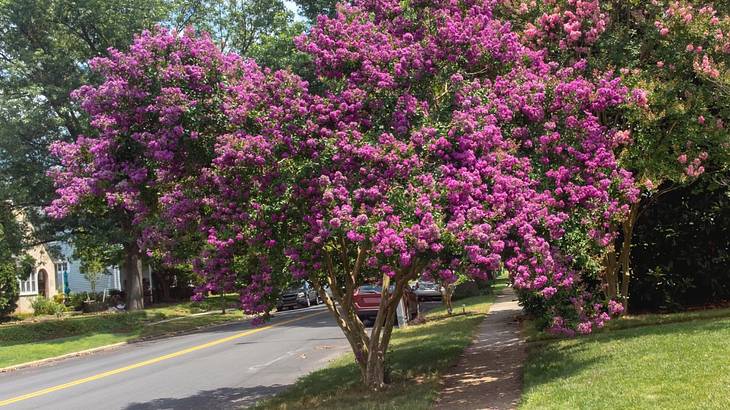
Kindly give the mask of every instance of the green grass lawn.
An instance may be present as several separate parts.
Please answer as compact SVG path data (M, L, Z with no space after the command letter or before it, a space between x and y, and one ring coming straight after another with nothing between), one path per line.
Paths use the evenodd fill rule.
M567 340L541 342L533 344L525 369L522 409L725 409L730 408L730 309L683 313L674 315L650 315L630 317L614 322L609 330L590 336Z
M190 316L210 308L217 310L221 302L215 300L207 303L199 304L184 303L156 306L141 312L102 314L30 322L7 324L0 327L0 368L89 349L115 343L159 336L242 319L243 315L240 310L230 310L224 315L219 312L198 316ZM165 319L177 319L161 323L155 323Z
M483 320L494 298L494 294L458 300L454 304L456 315L449 317L441 307L427 314L428 321L423 324L395 330L386 362L390 370L391 385L385 391L373 394L362 388L359 370L351 353L336 360L327 367L301 378L294 386L275 398L259 403L255 408L266 409L297 409L301 408L336 409L426 409L430 408L439 390L439 375L457 360L471 340L476 327ZM467 315L460 314L464 305Z

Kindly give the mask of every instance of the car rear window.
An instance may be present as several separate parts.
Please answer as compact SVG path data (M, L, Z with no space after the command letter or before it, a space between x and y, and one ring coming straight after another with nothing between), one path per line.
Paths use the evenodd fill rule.
M364 285L359 288L359 293L380 293L382 289L381 286L375 285Z

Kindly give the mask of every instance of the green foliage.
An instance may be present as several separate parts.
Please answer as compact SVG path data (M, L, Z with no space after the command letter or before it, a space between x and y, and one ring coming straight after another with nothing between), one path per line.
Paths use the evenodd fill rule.
M167 3L163 0L124 0L112 2L101 0L4 0L0 2L0 201L11 198L18 208L22 208L37 228L36 236L51 235L64 229L43 223L39 210L49 202L53 192L45 171L52 165L47 149L50 141L74 139L88 128L78 110L70 102L69 93L91 79L86 62L93 57L105 54L108 47L123 47L129 44L133 35L163 19L167 14Z
M316 22L317 16L321 14L332 16L335 14L337 1L331 0L295 0L295 2L299 7L303 15L312 23Z
M54 294L52 300L57 303L62 304L64 304L65 299L65 295L63 293Z
M457 283L453 292L453 300L459 300L472 297L484 295L491 293L492 288L490 283L486 281L476 280L468 280L464 281L461 281L461 283Z
M63 304L47 298L43 296L37 296L31 303L34 312L32 313L36 316L47 315L51 315L60 316L66 311L66 307Z
M73 293L69 294L68 298L66 298L66 305L70 308L77 311L81 311L83 306L84 301L88 300L88 295L84 292L77 293Z
M10 203L0 201L0 321L4 320L16 309L19 296L19 285L18 280L27 278L32 270L34 261L29 257L22 256L22 252L26 238L26 233L24 227L14 213Z
M279 0L181 0L172 10L171 22L179 29L190 26L201 32L207 32L214 38L223 51L233 51L244 56L254 56L252 52L255 48L264 46L268 38L275 37L287 32L294 19L293 13L286 8L283 1ZM286 44L284 51L294 51L294 44Z
M11 314L14 312L17 307L17 302L19 295L19 289L18 276L14 265L7 263L0 263L0 322L7 318Z

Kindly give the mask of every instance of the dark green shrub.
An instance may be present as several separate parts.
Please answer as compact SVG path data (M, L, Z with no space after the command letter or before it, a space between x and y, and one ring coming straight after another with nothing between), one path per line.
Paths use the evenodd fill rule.
M9 315L13 313L17 307L17 301L19 297L19 292L18 277L14 266L5 267L4 264L0 264L0 321L3 321L9 317Z
M704 177L694 185L668 193L642 215L637 224L632 252L633 272L630 290L630 310L635 311L675 311L694 306L722 303L730 300L730 202L730 190L726 186L718 184L709 177Z
M38 296L38 297L30 303L34 311L33 313L35 316L46 315L53 315L60 316L66 309L64 305L42 296Z
M66 305L70 308L76 311L81 311L83 308L83 304L88 298L86 292L80 292L78 293L71 293L66 300Z
M101 300L88 300L83 302L81 310L85 313L93 313L97 312L106 311L109 306L106 302L102 302Z
M458 284L454 290L453 300L457 300L475 296L485 295L491 293L491 285L488 281L474 280L469 280L462 283Z

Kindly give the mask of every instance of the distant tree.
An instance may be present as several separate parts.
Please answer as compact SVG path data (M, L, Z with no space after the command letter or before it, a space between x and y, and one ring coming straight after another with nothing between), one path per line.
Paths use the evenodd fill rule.
M337 1L331 0L295 0L295 2L299 7L303 15L308 19L311 24L316 24L318 15L333 17L336 12L336 7Z
M171 15L171 22L179 32L191 26L199 33L205 32L215 41L220 49L225 52L232 51L244 56L250 56L253 49L263 44L266 37L285 32L293 21L294 16L285 6L283 0L183 0L178 3ZM288 49L293 50L293 46L289 44Z
M80 270L85 279L90 283L91 291L95 298L97 282L104 276L110 275L109 266L120 264L122 257L122 247L118 245L108 245L103 242L97 242L95 236L86 236L82 234L76 234L72 240L74 247L74 259L80 260Z
M0 202L0 322L16 310L19 293L19 280L26 280L32 271L34 262L30 257L23 255L24 243L27 237L24 227L18 220L9 203Z

